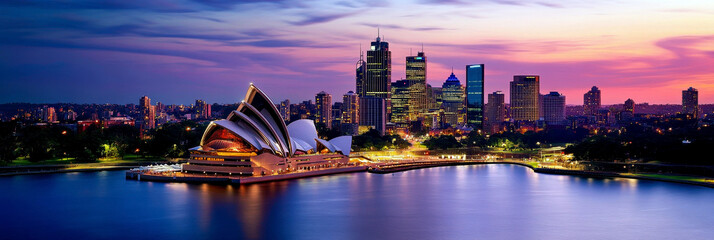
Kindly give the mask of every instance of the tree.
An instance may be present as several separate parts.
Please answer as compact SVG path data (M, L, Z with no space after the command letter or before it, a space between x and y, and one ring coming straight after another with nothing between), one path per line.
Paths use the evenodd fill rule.
M6 163L10 162L18 157L18 151L19 145L15 131L17 124L14 120L11 122L0 122L0 163Z
M152 138L144 143L142 148L150 155L155 156L176 158L181 157L188 157L189 153L188 149L198 145L204 131L205 131L206 125L200 125L192 121L185 121L183 122L166 124L152 131L153 138Z
M341 136L343 134L337 129L329 128L323 123L317 123L316 126L318 132L318 136L323 139L330 139Z
M69 151L71 156L74 156L77 161L82 162L95 162L102 154L102 132L100 128L96 125L92 125L84 131L76 135Z
M381 136L377 130L372 129L358 136L353 137L352 148L357 151L372 150L380 150L385 148L389 148L402 149L407 148L412 145L407 141L403 139L398 135L387 135Z
M476 131L470 131L467 136L461 140L461 144L462 144L469 147L478 147L482 148L486 147L488 142L484 136Z
M428 149L432 150L437 149L441 149L443 150L451 148L457 148L463 146L456 139L453 135L442 135L437 138L433 138L433 137L426 140L421 144L424 144Z
M28 156L30 161L35 162L50 159L54 157L55 149L58 144L57 140L53 134L51 128L44 126L28 126L22 129L21 138L21 145L24 153Z
M129 125L117 125L115 126L111 126L103 130L103 138L105 138L105 144L112 148L115 153L111 155L114 155L122 159L127 153L133 152L133 149L137 148L139 144L140 130L136 127Z

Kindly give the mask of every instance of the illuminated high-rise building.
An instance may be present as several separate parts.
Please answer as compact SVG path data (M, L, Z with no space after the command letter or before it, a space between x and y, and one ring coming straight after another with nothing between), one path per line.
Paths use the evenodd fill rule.
M583 103L584 110L584 114L587 115L594 115L598 112L597 111L601 106L601 91L595 86L593 86L590 91L584 94L584 105Z
M163 103L159 102L157 102L155 106L155 110L157 114L160 113L164 112L166 108L166 107Z
M485 114L485 130L489 133L495 133L501 131L503 127L503 123L505 120L506 111L505 106L505 95L501 91L498 91L488 94L488 101L486 105Z
M427 85L427 89L431 89L432 90L427 92L428 103L428 107L429 111L431 111L440 110L442 106L443 100L443 88L441 87L431 87L428 83Z
M634 114L635 110L635 104L634 100L628 98L625 102L624 105L624 111L629 112Z
M409 81L409 98L408 102L409 106L408 110L410 120L416 120L422 117L429 109L429 102L426 84L427 59L422 49L416 56L406 56L406 80ZM392 122L396 122L393 119Z
M455 75L452 70L451 74L442 85L441 91L442 95L441 104L443 111L444 116L443 117L442 122L451 126L455 126L459 124L458 119L458 114L463 108L464 99L463 98L463 88L459 80Z
M366 74L365 82L363 91L365 96L373 96L385 99L389 99L390 92L389 89L391 81L391 53L388 42L382 41L380 37L377 37L375 41L371 43L371 48L367 51Z
M359 98L356 93L350 91L343 96L342 113L342 117L341 128L342 132L352 135L358 134L359 116Z
M391 111L391 93L390 89L391 85L391 53L388 42L383 41L378 35L375 42L371 42L370 50L367 51L367 55L365 76L361 91L359 98L370 96L384 99L386 111L380 114L385 114L385 116L377 117L378 116L370 117L372 119L382 118L386 120ZM378 114L367 109L363 109L359 112L364 115ZM369 108L373 110L377 108Z
M155 110L154 106L151 105L151 99L146 96L144 96L140 98L140 105L139 103L141 118L142 116L142 129L151 129L155 128Z
M391 95L392 99L391 103L392 107L391 122L395 124L399 128L405 128L409 127L410 122L417 119L411 119L410 111L411 87L411 81L403 79L392 83L391 90Z
M57 115L54 107L52 107L44 106L44 108L42 110L42 115L41 117L43 122L53 122L57 121Z
M142 111L150 106L151 106L151 99L146 96L144 96L140 98L140 102L139 106Z
M386 127L386 104L384 99L379 97L371 96L359 97L359 124L360 128L364 127L368 128L372 128L378 131L383 135L385 131Z
M476 64L472 65L466 65L466 124L476 130L483 129L483 120L484 116L483 112L484 98L484 64Z
M194 107L195 111L195 115L196 119L210 119L211 117L211 105L207 103L203 100L196 100L195 103Z
M566 97L558 92L549 92L551 93L542 96L543 102L542 104L543 108L543 117L547 125L565 125L565 111Z
M321 90L315 97L316 115L315 122L324 124L325 127L330 128L332 119L332 100L331 95Z
M359 123L359 97L354 92L350 91L343 96L343 110L342 123Z
M699 109L698 102L698 90L692 87L690 87L686 90L682 90L682 113L687 114L693 116L693 118L698 118Z
M422 49L422 51L417 52L419 53L415 56L406 56L406 79L415 81L420 82L426 82L426 73L427 59Z
M343 102L342 102L337 101L332 104L331 113L331 124L329 127L333 129L340 129L342 121L342 116Z
M286 122L290 121L290 117L291 113L290 108L290 103L289 99L285 99L284 101L280 102L280 104L278 108L280 113L283 118L283 121L287 121Z
M539 90L539 76L535 75L516 75L510 85L510 102L511 118L515 121L537 121L539 118L539 99L540 95Z
M624 103L624 107L623 111L619 113L619 120L623 122L631 121L634 117L635 104L634 100L630 99L627 99Z

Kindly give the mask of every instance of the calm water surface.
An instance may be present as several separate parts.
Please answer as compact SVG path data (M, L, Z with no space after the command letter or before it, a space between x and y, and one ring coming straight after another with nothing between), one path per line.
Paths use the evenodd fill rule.
M510 165L482 165L431 168L385 175L356 173L236 187L174 183L138 182L124 179L124 172L120 171L0 177L1 239L55 238L106 239L352 239L706 239L711 239L714 234L714 189L673 183L623 179L607 180L565 176L538 174L525 167Z

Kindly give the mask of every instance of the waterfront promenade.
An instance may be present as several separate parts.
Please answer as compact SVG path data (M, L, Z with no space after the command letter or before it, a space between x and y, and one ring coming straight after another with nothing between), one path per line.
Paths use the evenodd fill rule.
M527 167L538 173L561 175L568 175L599 178L626 178L648 180L662 181L702 186L714 188L714 178L665 174L641 173L623 173L603 171L590 171L574 168L567 168L557 164L545 164L530 161L511 159L490 160L478 159L470 159L458 160L438 159L435 158L431 159L427 159L400 161L395 161L387 163L373 165L367 170L372 173L384 174L423 168L462 165L489 164L513 164Z
M89 163L67 164L36 165L20 166L6 166L0 167L0 176L28 175L31 174L44 174L59 173L80 172L106 171L117 170L126 170L142 166L157 164L162 164L169 163L169 161L143 161L139 162L113 163Z
M356 172L363 172L367 170L368 166L346 166L342 167L328 168L306 171L297 171L288 173L259 176L217 176L194 174L187 174L178 172L160 173L134 171L130 170L126 172L126 178L134 180L143 181L177 182L194 183L232 184L250 184L267 182L288 180L311 177Z
M714 188L714 178L708 177L653 173L628 173L604 171L587 171L580 168L564 167L560 164L537 162L529 159L513 158L484 159L480 158L464 159L445 159L433 156L422 156L416 157L412 156L403 159L375 160L362 156L356 156L364 161L361 166L355 166L339 168L331 168L308 171L299 171L283 174L249 177L197 175L197 174L190 175L179 173L168 174L142 173L127 171L126 175L127 179L146 181L181 182L196 183L231 184L248 184L275 181L279 181L319 176L346 173L367 171L371 173L380 174L399 172L423 168L463 165L492 164L513 164L527 167L538 173L601 178L625 178L660 181L688 184L710 187ZM99 163L69 164L0 167L0 177L18 175L103 171L126 170L151 164L164 164L169 162L134 162L132 163L117 163L113 164Z

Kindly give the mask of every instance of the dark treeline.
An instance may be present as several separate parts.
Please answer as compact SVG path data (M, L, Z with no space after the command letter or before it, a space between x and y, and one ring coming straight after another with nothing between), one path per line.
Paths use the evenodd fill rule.
M81 132L76 132L66 127L59 125L41 126L31 125L22 127L15 122L0 122L0 162L6 163L19 158L25 158L33 162L40 162L45 160L63 158L72 158L77 162L93 162L103 157L122 158L129 154L150 157L162 158L171 157L188 157L188 148L198 145L206 125L190 121L166 124L147 133L147 137L141 138L139 128L128 125L118 125L105 128L93 125Z
M407 148L412 145L407 141L403 139L398 135L387 135L381 136L377 130L372 129L367 132L357 136L353 136L352 147L354 151L380 150L387 149L403 149Z
M714 130L711 126L705 127L691 126L687 127L675 126L668 128L657 130L646 129L638 125L630 125L622 130L596 135L566 149L566 153L573 153L576 159L580 160L609 162L627 160L657 161L669 163L683 164L714 165L714 160L711 156L711 151L714 147Z
M464 147L496 148L500 148L508 150L521 150L537 148L539 144L543 145L552 144L577 142L582 140L588 136L589 130L582 128L578 128L574 130L567 129L553 129L535 132L529 131L524 133L516 132L509 132L497 133L492 135L486 136L475 131L470 132L459 141L453 136L449 135L443 135L436 137L431 137L422 143L431 150L438 149L444 149Z

